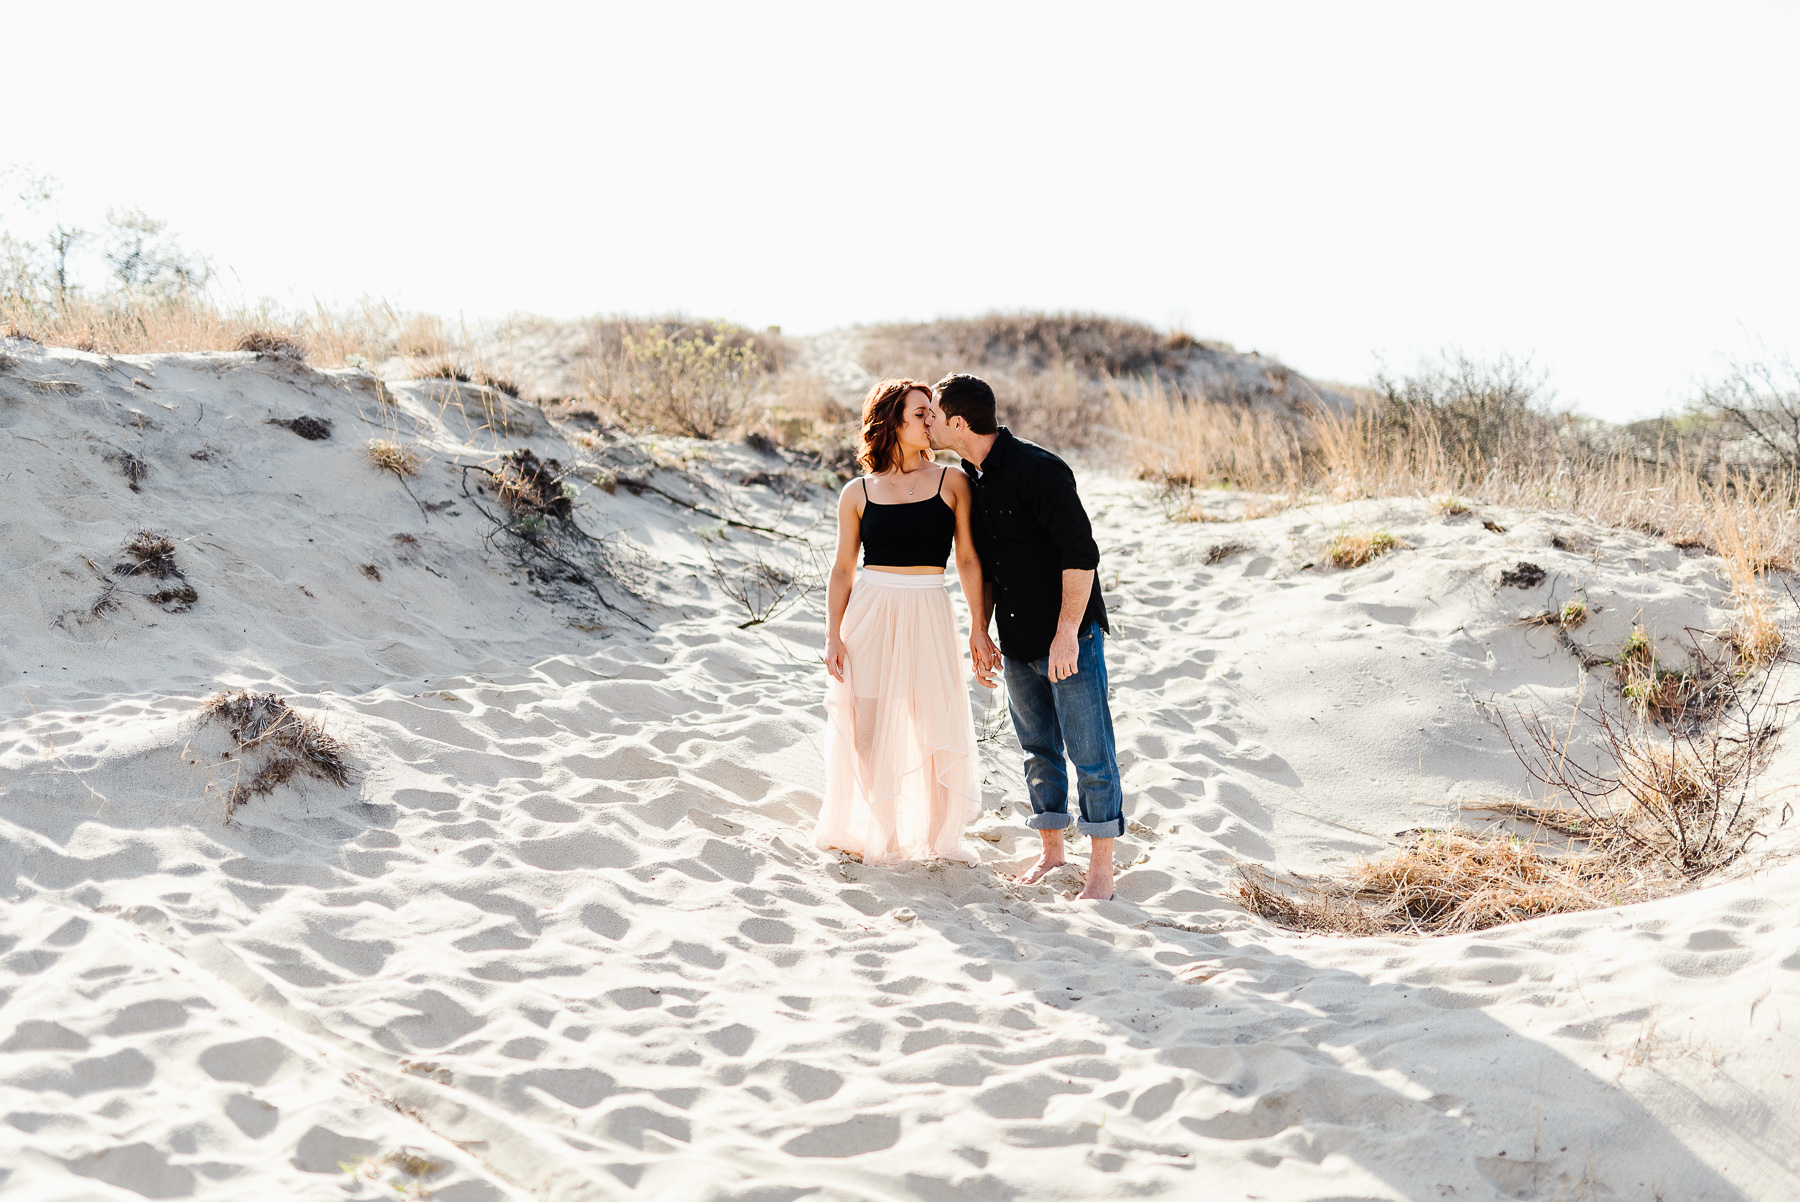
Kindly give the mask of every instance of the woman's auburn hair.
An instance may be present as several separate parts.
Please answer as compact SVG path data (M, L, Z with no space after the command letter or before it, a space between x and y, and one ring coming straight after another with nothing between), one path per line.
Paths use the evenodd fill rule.
M899 432L905 418L906 398L914 390L922 392L929 398L932 394L931 385L909 378L892 378L879 381L871 389L864 400L858 460L871 475L900 466ZM931 458L928 450L924 456Z

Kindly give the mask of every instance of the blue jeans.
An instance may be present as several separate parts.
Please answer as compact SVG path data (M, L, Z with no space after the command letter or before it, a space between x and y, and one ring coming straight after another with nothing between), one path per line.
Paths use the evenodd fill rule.
M1108 696L1102 629L1092 624L1078 638L1077 674L1053 684L1048 676L1048 657L1032 661L1003 658L1011 721L1025 755L1024 768L1033 811L1027 827L1039 830L1062 830L1074 823L1080 833L1097 838L1119 838L1124 832L1122 789ZM1068 812L1068 781L1064 755L1076 768L1080 817L1075 823Z

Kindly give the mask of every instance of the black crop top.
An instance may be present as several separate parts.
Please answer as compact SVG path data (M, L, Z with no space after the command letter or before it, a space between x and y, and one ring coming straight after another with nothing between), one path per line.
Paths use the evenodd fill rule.
M941 567L947 565L951 553L955 526L954 510L940 497L947 468L940 471L937 494L923 501L895 504L880 504L869 499L866 478L862 481L865 500L861 529L865 566L896 567Z

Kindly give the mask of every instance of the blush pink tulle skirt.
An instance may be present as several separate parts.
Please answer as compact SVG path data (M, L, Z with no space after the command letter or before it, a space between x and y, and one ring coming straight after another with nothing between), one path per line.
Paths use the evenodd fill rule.
M843 682L829 677L826 691L827 735L825 793L815 842L819 847L857 853L865 864L880 865L909 860L952 859L972 863L977 859L963 844L963 827L980 813L981 798L973 721L966 686L963 651L943 577L863 571L855 581L840 629L848 659Z

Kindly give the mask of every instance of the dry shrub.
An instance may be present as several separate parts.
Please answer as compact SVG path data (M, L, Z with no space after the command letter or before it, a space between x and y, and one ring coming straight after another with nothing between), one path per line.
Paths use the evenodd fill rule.
M790 352L775 327L761 334L722 320L700 321L679 317L658 319L595 319L562 328L578 335L562 372L587 404L630 428L664 433L689 434L698 427L711 431L706 437L719 437L742 425L768 382L778 378Z
M1195 346L1223 346L1201 343L1184 333L1165 334L1141 322L1089 313L994 313L970 319L948 319L922 324L875 326L867 332L863 364L878 376L914 374L912 365L925 360L956 365L946 370L1004 369L1023 375L1064 367L1093 379L1111 376L1133 377L1181 371Z
M1602 700L1587 715L1595 727L1597 747L1610 767L1591 767L1569 751L1570 734L1560 735L1542 715L1519 713L1505 731L1527 772L1545 785L1550 801L1486 807L1580 837L1626 869L1657 872L1684 884L1735 862L1757 835L1756 824L1765 808L1753 789L1793 702L1774 700L1777 673L1767 673L1752 682L1733 685L1711 666L1694 675L1709 679L1700 704L1690 702L1672 725L1662 730L1627 697L1616 708Z
M418 476L420 467L420 458L414 449L387 439L370 439L367 444L367 451L372 464L379 469L388 470L402 477Z
M227 821L254 796L265 795L297 775L310 776L341 788L349 784L352 774L347 749L315 720L303 716L273 694L257 694L242 690L220 692L203 704L202 719L224 723L240 752L240 771L255 757L262 761L247 781L240 776L222 798Z
M1019 313L909 325L881 325L865 331L859 360L876 376L908 376L933 381L953 372L975 372L994 387L1001 420L1018 435L1062 449L1090 446L1115 413L1116 378L1140 379L1161 390L1165 378L1179 375L1195 347L1204 345L1189 337L1165 335L1139 322L1091 315Z
M1362 566L1405 545L1387 530L1341 532L1330 540L1325 551L1327 561L1337 568L1348 569Z
M1421 833L1409 846L1389 858L1362 861L1342 879L1292 877L1284 879L1256 865L1238 864L1239 897L1248 908L1280 924L1300 929L1359 935L1386 933L1443 934L1477 930L1546 914L1595 908L1620 902L1620 883L1600 857L1557 855L1541 843L1504 836L1488 837L1447 831Z
M614 376L610 400L628 424L638 428L705 439L717 438L740 426L749 412L753 389L766 369L753 341L735 342L732 328L724 323L714 323L696 331L672 334L657 327L623 336L622 360Z

